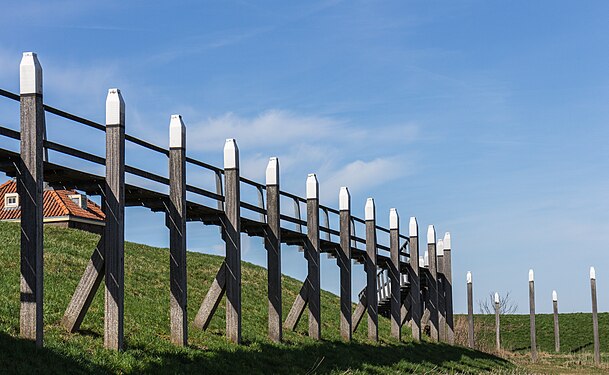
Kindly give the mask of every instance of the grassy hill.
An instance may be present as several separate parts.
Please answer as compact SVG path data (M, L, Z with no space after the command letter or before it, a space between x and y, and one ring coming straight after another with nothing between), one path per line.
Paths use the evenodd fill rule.
M275 345L266 338L267 314L266 285L266 269L246 263L242 267L243 333L244 345L238 346L227 342L224 336L224 302L205 333L190 326L190 346L179 349L169 342L169 325L168 250L130 243L125 246L125 328L126 350L120 353L103 350L103 293L98 293L78 334L69 334L60 326L59 322L98 239L95 235L75 230L45 227L45 348L39 351L30 343L18 339L19 319L19 226L12 223L0 223L0 370L21 373L199 373L286 374L309 373L468 373L510 371L515 367L509 362L494 356L458 347L427 343L413 344L406 335L403 344L389 338L389 320L382 318L380 322L380 344L369 343L365 338L366 326L364 321L350 344L341 342L339 335L339 298L328 292L322 293L322 333L324 340L318 343L306 337L306 313L297 332L285 332L285 343ZM188 253L188 271L189 317L191 322L223 258L197 253ZM302 283L294 279L283 277L284 315L288 310Z

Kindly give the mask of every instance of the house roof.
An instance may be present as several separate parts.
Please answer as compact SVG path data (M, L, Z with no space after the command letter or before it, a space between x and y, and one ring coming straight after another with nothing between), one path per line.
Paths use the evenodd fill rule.
M93 220L104 221L105 216L100 207L94 202L88 199L85 210L72 201L68 196L74 194L80 194L72 190L58 190L50 189L44 191L43 195L44 203L44 207L43 214L45 218L55 217L70 216ZM21 208L4 208L4 201L5 193L17 193L17 186L15 180L9 180L0 186L0 197L2 206L0 206L0 220L8 220L19 219L21 216Z

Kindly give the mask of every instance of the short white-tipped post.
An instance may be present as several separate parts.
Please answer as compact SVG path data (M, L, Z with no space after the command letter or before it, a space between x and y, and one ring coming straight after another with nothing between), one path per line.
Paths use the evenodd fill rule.
M352 289L351 272L352 268L351 261L351 199L349 191L347 187L341 187L339 192L340 228L340 247L338 259L338 263L340 270L340 278L341 290L340 294L341 304L341 312L340 325L341 337L346 341L351 341L352 337L352 302L351 297Z
M375 209L374 198L368 198L365 205L366 246L366 260L365 265L367 277L366 297L367 301L368 338L373 341L378 341L378 305L377 282L377 243L376 232Z
M591 286L592 308L593 325L594 345L594 360L596 365L600 365L600 344L598 322L597 302L596 279L596 275L594 267L590 267L590 282Z
M449 232L446 231L443 242L444 247L443 252L444 253L443 260L444 266L443 264L444 286L444 293L446 317L446 330L447 341L450 345L454 345L454 321L453 312L452 279L452 253L451 236Z
M495 291L494 298L495 317L496 339L496 348L497 352L500 352L501 348L500 337L500 301L499 294Z
M473 285L472 274L469 270L466 275L467 289L467 298L468 320L468 344L469 348L474 349L475 345L474 334L474 328L473 305Z
M534 272L531 268L529 271L529 293L530 315L530 328L531 350L531 358L533 362L537 361L536 331L535 316L535 301L534 278Z
M419 246L418 225L416 217L410 217L409 224L409 239L410 261L410 266L408 270L409 274L410 284L411 319L411 327L413 340L417 342L420 341L421 333L422 305L420 283L420 267L424 267L424 259L419 254Z
M390 241L390 254L391 260L389 269L391 301L390 304L391 326L391 334L395 339L400 340L401 338L401 308L403 304L401 294L401 285L400 281L401 277L400 266L400 250L399 217L397 209L391 207L389 215Z
M439 342L439 299L438 278L436 238L435 226L429 224L427 233L428 255L429 269L428 292L429 296L430 326L430 337L432 341Z
M269 314L268 315L268 335L271 340L275 342L282 342L282 308L281 277L281 239L280 216L279 161L277 157L271 157L266 168L266 177L267 221L268 231L265 232L265 248L267 251L267 292Z
M558 305L558 301L557 292L554 290L552 293L553 308L554 328L555 348L555 352L560 352L560 337L559 328Z
M308 264L308 282L309 287L308 294L309 322L309 336L316 340L321 340L321 314L320 269L320 248L319 225L319 184L315 174L309 174L306 183L307 209L307 244L305 247L305 252Z

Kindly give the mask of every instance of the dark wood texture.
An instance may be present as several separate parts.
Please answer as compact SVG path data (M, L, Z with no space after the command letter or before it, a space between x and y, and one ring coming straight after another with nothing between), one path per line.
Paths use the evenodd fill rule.
M226 265L226 333L229 340L235 343L241 343L241 263L240 220L240 201L239 168L225 169L225 210L226 218L225 223Z
M439 341L439 301L438 280L437 263L436 244L432 243L428 245L429 272L428 283L428 296L430 317L429 321L430 325L430 339L435 342Z
M403 304L401 296L401 282L400 284L401 275L399 267L400 267L399 250L400 246L399 241L399 228L392 228L390 231L390 252L391 262L389 266L390 289L391 297L390 307L391 325L391 335L399 341L401 338L401 308Z
M408 269L408 275L410 283L410 291L409 298L410 300L411 328L413 340L416 342L420 341L421 337L421 323L422 313L421 294L420 283L419 260L419 243L418 236L411 236L409 239L409 243L410 257Z
M319 203L318 198L312 199L310 197L307 201L307 246L305 246L305 251L308 265L307 286L307 303L309 311L309 336L317 340L321 340L321 301L320 278L320 250L319 227Z
M445 306L446 316L446 335L447 343L453 346L455 342L454 323L453 298L452 287L452 258L451 249L444 249L443 279L443 286Z
M267 185L266 189L267 199L267 227L265 233L265 248L267 252L268 286L268 330L269 338L273 341L278 342L282 340L282 304L281 281L281 249L280 206L279 185Z
M368 336L369 340L378 341L378 311L377 264L377 249L376 226L376 222L373 218L372 220L366 220L366 264L365 262L367 279L366 293L367 307Z
M352 339L352 304L351 297L352 289L351 272L352 268L351 261L351 220L350 209L340 210L340 249L338 252L338 257L337 262L340 269L340 325L341 337L348 342Z

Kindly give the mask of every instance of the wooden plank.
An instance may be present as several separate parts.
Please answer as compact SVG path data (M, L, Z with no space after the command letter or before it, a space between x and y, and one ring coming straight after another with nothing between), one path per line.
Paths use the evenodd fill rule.
M340 314L340 327L341 337L348 342L352 339L352 304L351 299L352 289L351 270L352 272L351 255L351 215L350 211L351 207L350 194L346 187L341 187L339 195L340 223L340 249L338 252L337 262L340 269L340 303L341 309Z
M305 255L308 264L307 289L307 303L309 311L309 336L317 340L321 340L321 301L320 278L320 250L319 227L319 186L315 174L309 174L306 185L307 199L307 243L305 247Z
M592 309L593 327L594 347L594 361L596 365L600 365L600 346L599 331L598 322L597 299L596 280L596 276L594 267L590 267L590 281L591 289Z
M225 229L226 261L226 333L229 340L237 344L241 344L241 324L242 320L241 311L241 252L240 229L240 189L239 166L239 152L235 139L227 139L224 150L225 188L225 208L226 220L224 221Z
M474 349L475 347L474 327L473 306L473 287L472 276L471 272L467 272L467 298L468 320L468 344L469 348Z
M378 312L377 265L377 247L376 232L375 209L374 200L368 197L365 208L366 245L366 261L365 265L367 277L366 295L367 303L368 338L374 341L378 341Z
M275 342L280 342L282 339L282 310L281 263L281 238L280 215L280 207L279 162L277 158L271 158L266 169L266 173L267 227L265 233L265 248L267 252L268 288L268 334L270 339Z
M552 296L553 302L553 306L554 328L555 348L555 352L558 353L560 352L560 336L559 327L558 306L558 302L557 295L556 291L553 291Z
M367 302L366 293L363 293L359 301L355 311L353 315L353 324L352 333L354 333L358 327L363 318L366 313L367 309Z
M403 306L401 294L401 287L400 258L399 219L397 209L393 208L390 211L390 255L391 261L389 265L390 290L391 296L390 308L391 324L391 336L398 340L401 340L401 330L402 324L401 313L401 309Z
M530 316L530 329L531 351L531 356L532 362L536 362L537 360L536 332L535 319L535 303L534 280L534 274L532 268L529 272L529 294Z
M35 340L37 347L43 347L43 164L43 136L45 132L45 123L42 93L42 69L36 54L31 52L27 52L23 54L20 66L20 154L21 158L20 169L17 175L17 189L22 216L20 221L21 231L20 268L21 272L20 289L20 337L29 340Z
M125 110L123 99L118 89L110 89L106 101L106 176L105 197L107 212L106 216L105 237L105 325L104 346L109 349L122 350L124 335L124 220L125 198Z
M429 309L430 313L430 339L435 342L439 341L439 302L438 279L437 263L436 244L436 234L434 226L430 225L428 228L427 238L428 248L429 270L430 276L428 280Z
M410 255L408 271L408 275L410 283L410 295L411 326L413 340L416 342L420 341L421 337L421 325L422 307L421 300L420 277L419 267L424 265L419 265L419 249L418 228L418 224L415 217L411 217L409 223L409 255Z
M444 283L443 287L445 300L446 322L446 329L447 343L451 345L455 345L454 320L453 302L452 283L452 260L451 237L449 232L446 232L444 238L444 263L443 267Z
M172 115L170 122L169 180L170 187L169 200L169 209L167 213L170 236L170 332L171 342L180 346L186 346L188 341L187 294L187 264L186 241L186 151L186 130L181 115Z
M204 330L206 330L210 323L212 318L224 295L226 290L226 272L227 268L225 262L223 262L217 273L215 278L203 301L195 318L193 325L197 328Z
M301 317L307 306L308 294L308 283L309 282L305 281L302 286L290 310L286 319L285 326L286 329L293 331L295 330Z

